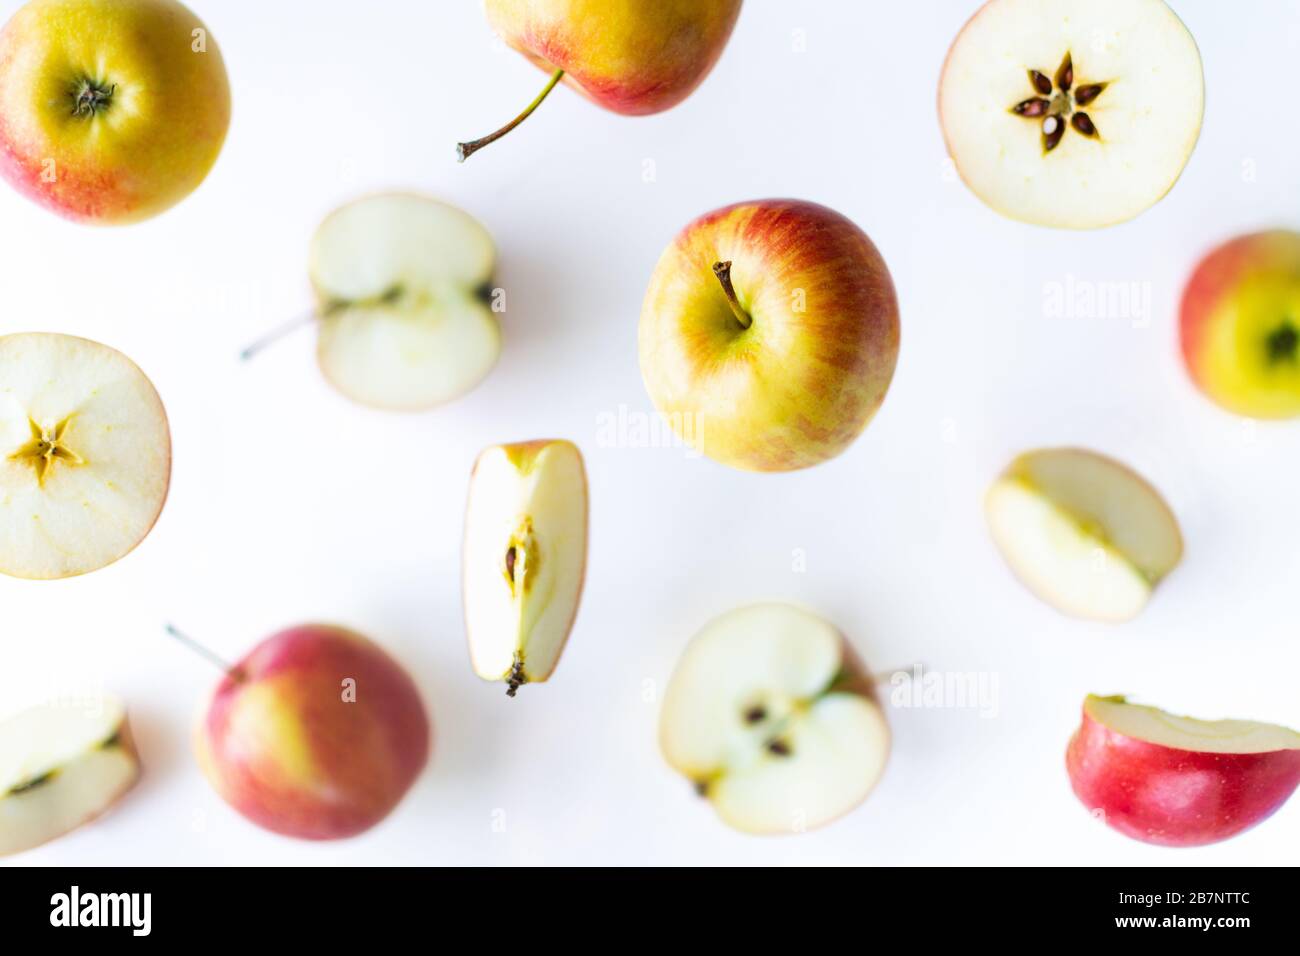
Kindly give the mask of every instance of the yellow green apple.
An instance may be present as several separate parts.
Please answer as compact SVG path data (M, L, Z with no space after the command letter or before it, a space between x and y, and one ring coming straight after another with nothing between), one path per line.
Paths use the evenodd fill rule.
M351 837L377 824L394 809L426 764L430 747L430 725L416 686L405 670L381 648L355 632L336 626L309 624L287 629L266 639L229 670L216 689L195 737L199 763L218 794L245 817L271 831L300 838L321 840Z
M1186 367L1200 389L1217 404L1235 413L1256 418L1276 419L1300 416L1300 233L1277 230L1238 237L1216 248L1199 263L1184 291L1181 309L1181 346Z
M681 102L702 82L719 59L739 15L741 0L558 0L486 0L486 12L491 27L505 42L552 76L550 82L522 114L494 134L457 146L460 160L508 133L528 116L561 80L600 106L624 115L644 115L664 111Z
M191 193L205 178L218 157L230 122L230 91L221 52L201 20L176 0L33 0L19 10L0 33L0 174L21 192L62 216L85 223L109 225L137 222L161 213Z
M639 329L640 367L652 401L681 438L717 461L748 471L785 471L808 467L839 455L857 438L881 405L895 370L900 340L898 304L888 267L868 236L844 215L812 202L780 199L738 203L706 214L684 228L661 256L644 299Z

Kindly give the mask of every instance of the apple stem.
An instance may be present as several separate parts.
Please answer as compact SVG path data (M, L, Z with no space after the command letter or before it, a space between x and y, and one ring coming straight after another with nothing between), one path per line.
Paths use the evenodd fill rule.
M529 117L532 113L546 98L563 77L565 70L557 69L552 75L548 83L541 92L520 114L507 124L491 134L476 140L457 144L457 161L463 163L469 156L507 134Z
M713 264L713 272L721 284L732 310L742 329L748 329L752 324L752 319L740 305L733 286L730 273L732 261L720 261Z
M243 682L244 675L241 669L230 664L205 646L199 643L171 624L167 623L165 627L166 632L181 643L222 670L230 679L236 682Z
M317 320L317 316L314 311L296 318L278 327L260 338L242 350L240 355L241 361L248 361L265 348L294 331Z

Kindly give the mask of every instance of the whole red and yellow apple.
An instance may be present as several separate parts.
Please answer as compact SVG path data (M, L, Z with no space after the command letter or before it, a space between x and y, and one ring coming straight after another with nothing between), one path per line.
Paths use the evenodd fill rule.
M1074 791L1087 808L1103 813L1105 823L1136 840L1167 846L1196 846L1225 840L1259 823L1279 809L1300 784L1300 734L1280 726L1240 720L1202 721L1128 703L1123 697L1088 696L1084 703L1081 723L1067 749L1067 768Z
M221 150L230 120L230 90L221 53L201 20L175 0L33 0L17 12L0 33L0 174L26 196L67 218L90 224L125 224L150 218L179 202L203 182Z
M404 669L379 647L358 634L340 627L311 624L291 628L267 638L231 669L218 686L197 732L196 749L201 767L220 796L248 819L274 832L306 839L335 839L357 835L378 823L393 810L426 764L430 747L430 725L416 686Z
M703 81L719 59L739 15L742 0L660 0L651 4L640 0L486 0L486 12L491 27L505 42L552 76L551 81L523 113L506 126L487 137L457 146L461 160L509 132L529 115L561 80L600 106L624 115L645 115L664 111L680 103Z
M1199 263L1184 291L1181 310L1181 344L1185 363L1194 381L1209 398L1230 411L1255 418L1288 418L1300 415L1300 233L1278 230L1237 237L1214 250Z
M845 216L813 202L781 199L738 203L707 214L688 225L665 250L650 281L640 318L639 345L641 371L652 401L681 438L714 459L745 471L785 471L808 467L839 455L858 437L882 403L896 367L900 338L898 305L889 269L868 236Z

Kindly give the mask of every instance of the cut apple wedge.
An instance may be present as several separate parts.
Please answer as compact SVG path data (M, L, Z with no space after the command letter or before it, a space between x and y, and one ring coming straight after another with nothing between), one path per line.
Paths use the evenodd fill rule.
M676 667L665 694L660 727L661 746L669 765L691 780L728 826L758 834L793 833L827 824L863 802L882 774L889 754L890 732L869 678L839 631L822 618L791 605L768 603L733 610L711 621L694 637Z
M1099 811L1110 826L1135 839L1167 846L1196 846L1227 839L1260 822L1279 809L1300 784L1300 733L1275 725L1239 720L1206 721L1172 715L1156 708L1131 704L1122 696L1100 697L1091 694L1084 702L1082 720L1067 749L1067 768L1075 793L1088 809Z
M26 333L0 337L0 573L31 579L64 578L96 570L126 555L149 533L163 508L169 485L171 457L170 437L166 412L152 384L134 363L116 350L88 340L60 334Z
M1198 140L1204 109L1204 84L1200 54L1189 32L1164 0L990 0L972 17L952 45L943 69L939 93L940 118L949 153L960 175L982 201L1005 216L1030 223L1065 228L1097 228L1130 220L1160 200L1175 185Z
M0 725L0 856L20 852L53 840L105 812L134 785L140 774L140 765L122 704L114 700L103 700L91 705L44 705L23 712Z
M993 539L1017 576L1040 598L1065 613L1076 617L1118 623L1134 617L1146 604L1155 586L1179 563L1183 541L1174 515L1158 492L1139 475L1110 458L1082 449L1058 448L1029 452L1016 459L990 489L986 501L986 512Z
M507 682L510 697L524 684L545 681L554 671L576 616L585 576L588 514L588 489L582 455L574 444L561 440L540 440L490 447L480 454L472 473L466 518L463 554L463 600L470 653L475 672L485 680Z
M451 401L476 386L495 364L500 351L500 330L489 301L496 252L491 237L476 220L455 207L415 194L384 194L358 200L333 212L316 231L310 250L310 276L317 295L319 320L318 359L325 377L345 395L365 405L394 410L423 410Z

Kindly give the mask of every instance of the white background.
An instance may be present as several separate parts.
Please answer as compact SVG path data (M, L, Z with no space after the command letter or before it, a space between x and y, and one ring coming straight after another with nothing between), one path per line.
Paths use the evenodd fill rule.
M1289 0L1175 2L1203 52L1209 99L1201 143L1173 194L1132 224L1082 235L1007 222L983 206L950 174L934 110L939 66L976 0L912 3L749 0L720 66L684 105L653 118L618 118L562 88L512 136L458 167L453 144L495 128L534 96L546 77L491 36L477 3L331 3L193 0L224 51L234 91L234 120L221 161L198 193L161 218L129 229L97 230L68 224L0 188L0 331L53 330L101 339L131 355L155 381L171 416L176 460L170 500L153 534L125 561L84 578L40 584L0 578L0 711L88 685L125 696L148 769L140 785L109 817L13 862L214 864L917 863L1294 864L1300 805L1230 842L1190 851L1148 847L1103 828L1071 795L1062 756L1086 692L1125 693L1178 712L1297 723L1300 423L1252 425L1221 411L1194 391L1176 353L1177 296L1198 255L1233 233L1300 222L1300 129L1286 110L1300 38L1300 11ZM775 196L810 198L840 209L870 233L890 265L901 300L903 348L894 384L876 421L844 457L801 474L742 474L671 448L601 447L600 415L650 410L638 371L635 333L643 291L660 250L690 218L730 201ZM894 753L880 788L850 817L810 835L759 839L730 832L658 756L656 694L692 633L718 612L761 598L801 601L840 624L869 663L989 674L999 682L996 717L968 709L893 710ZM257 829L216 798L193 761L188 738L216 672L162 634L170 619L233 658L276 629L309 619L349 624L386 646L414 673L437 725L433 761L396 813L362 838L324 845L292 841ZM483 385L453 406L411 417L368 411L331 392L317 372L310 329L243 366L239 347L309 305L304 258L313 226L338 203L381 188L422 189L471 211L497 238L508 307L503 358ZM469 670L458 591L461 514L472 457L486 444L554 435L574 439L587 454L593 498L590 572L577 626L554 680L510 699ZM1058 442L1088 445L1132 463L1166 493L1184 525L1187 556L1139 620L1115 629L1069 621L1028 594L1009 574L986 534L980 501L990 479L1019 450ZM1152 298L1146 319L1049 316L1048 290L1069 282L1142 282Z

